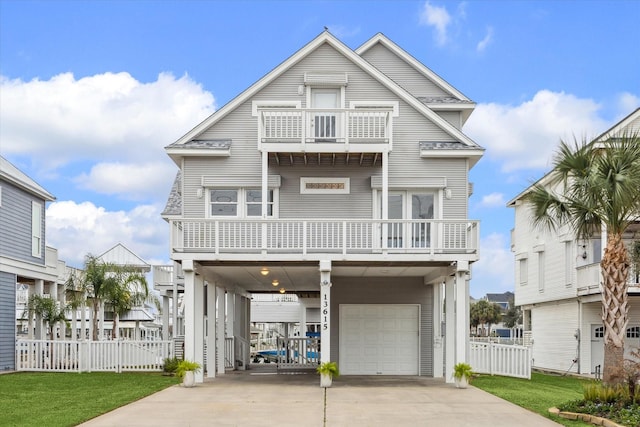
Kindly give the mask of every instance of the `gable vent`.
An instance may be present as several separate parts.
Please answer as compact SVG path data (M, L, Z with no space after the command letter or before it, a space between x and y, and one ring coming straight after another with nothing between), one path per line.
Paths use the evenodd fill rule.
M309 72L304 74L304 81L305 85L314 86L346 86L348 83L348 77L347 73L323 72Z

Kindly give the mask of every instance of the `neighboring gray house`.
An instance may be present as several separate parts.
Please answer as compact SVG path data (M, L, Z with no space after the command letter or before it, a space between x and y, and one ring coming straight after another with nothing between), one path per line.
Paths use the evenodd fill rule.
M417 375L450 378L454 363L468 360L468 281L472 263L478 260L479 222L468 219L469 173L484 151L460 130L476 104L380 33L354 51L326 30L165 150L180 170L163 215L170 225L171 257L180 267L184 282L185 357L202 363L211 354L196 381L224 373L223 348L226 339L248 346L251 294L281 292L316 301L320 309L320 361L337 361L344 375ZM301 329L309 331L309 320L301 319Z
M21 316L21 311L16 304L16 290L20 289L21 307L25 305L27 296L32 292L47 294L56 299L64 299L64 287L59 279L64 274L65 266L58 258L56 249L45 246L45 203L55 200L53 196L29 177L4 158L0 156L0 370L15 370L16 318ZM35 333L38 338L44 338L41 325L36 322ZM28 336L34 331L24 331Z

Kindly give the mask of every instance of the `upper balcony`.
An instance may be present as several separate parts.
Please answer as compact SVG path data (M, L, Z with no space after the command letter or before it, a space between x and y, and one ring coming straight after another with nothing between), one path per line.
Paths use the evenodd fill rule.
M425 220L315 219L185 219L171 221L171 246L174 253L199 253L202 259L250 260L276 259L312 259L320 255L336 259L365 259L396 260L449 261L460 259L474 261L478 258L479 222L470 220Z
M350 152L369 153L379 153L391 151L392 145L392 108L323 109L281 108L258 108L258 127L259 149L272 152L307 153L346 153Z
M581 296L597 294L601 293L601 285L602 279L600 263L593 263L577 267L577 280L578 286L577 291L577 295ZM630 268L627 282L628 286L628 292L635 294L640 293L640 271L636 271L632 268Z

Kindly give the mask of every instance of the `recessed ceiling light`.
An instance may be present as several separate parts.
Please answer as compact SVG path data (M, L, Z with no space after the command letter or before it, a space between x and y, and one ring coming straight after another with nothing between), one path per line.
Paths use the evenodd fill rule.
M286 292L284 288L280 288L279 292L282 294L284 294Z
M276 287L279 285L279 281L276 279L275 278L272 282L272 284L275 288Z
M260 275L267 276L269 273L269 269L265 267L263 267L260 272L262 274Z

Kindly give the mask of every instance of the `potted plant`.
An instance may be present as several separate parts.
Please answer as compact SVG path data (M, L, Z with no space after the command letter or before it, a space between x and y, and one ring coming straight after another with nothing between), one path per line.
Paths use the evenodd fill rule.
M176 374L178 377L183 379L183 387L193 387L195 384L195 373L200 370L200 365L199 363L187 360L183 360L178 363Z
M331 387L333 377L339 377L339 370L336 362L324 362L317 367L317 371L320 375L321 379L320 386L323 387Z
M453 375L455 380L456 388L467 388L473 374L471 365L464 363L459 363L454 366L454 371Z

